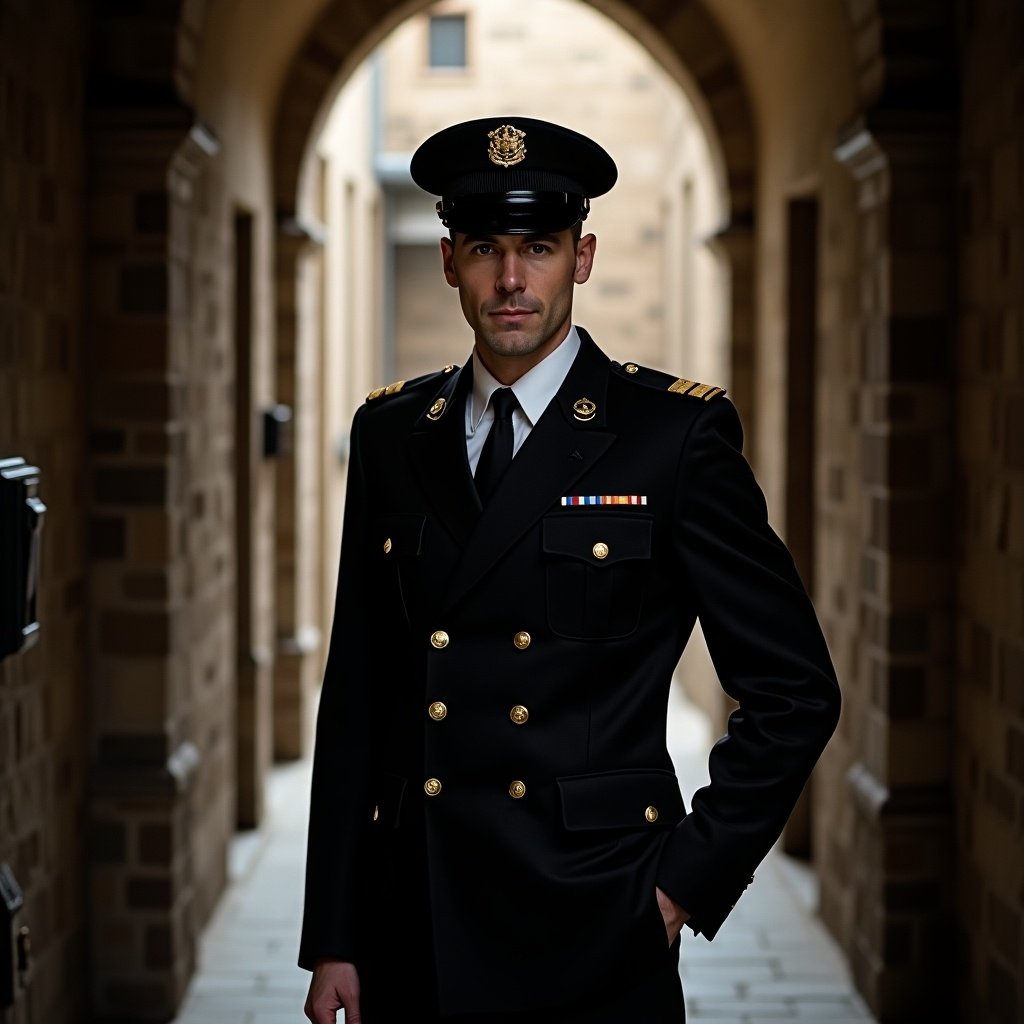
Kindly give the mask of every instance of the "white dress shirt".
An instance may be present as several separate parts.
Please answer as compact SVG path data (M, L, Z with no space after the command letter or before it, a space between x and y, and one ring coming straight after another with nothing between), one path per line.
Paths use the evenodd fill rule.
M512 414L514 435L513 458L517 454L522 444L562 384L580 348L580 339L574 324L563 342L540 362L510 386L519 404ZM491 375L474 350L472 356L473 388L465 406L465 423L467 452L471 473L475 474L482 450L494 419L494 412L489 399L495 391L504 386Z

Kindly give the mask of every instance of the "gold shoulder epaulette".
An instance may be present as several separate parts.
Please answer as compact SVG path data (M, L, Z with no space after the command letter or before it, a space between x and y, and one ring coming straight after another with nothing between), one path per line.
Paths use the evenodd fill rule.
M709 385L686 379L680 378L670 385L667 390L674 393L684 394L707 401L725 394L726 388Z
M404 388L410 388L417 387L437 378L438 374L450 374L457 368L455 364L447 364L441 370L408 380L398 380L386 386L373 389L366 397L366 401L373 401L384 396L396 394Z
M373 401L385 395L390 395L398 392L402 389L406 382L403 380L398 380L386 386L376 388L369 392L366 399L368 401Z

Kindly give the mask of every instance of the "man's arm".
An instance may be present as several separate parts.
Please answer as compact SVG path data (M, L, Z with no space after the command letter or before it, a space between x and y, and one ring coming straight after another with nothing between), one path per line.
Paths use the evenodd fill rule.
M702 629L723 688L740 705L729 718L727 735L716 743L709 758L710 784L694 795L691 811L668 838L659 868L658 886L693 917L689 925L711 939L778 836L837 722L840 702L836 676L817 619L788 551L769 526L764 498L742 453L742 429L733 405L723 397L708 402L695 419L684 447L677 482L674 545L695 599Z
M338 585L331 639L318 712L311 792L304 913L298 964L311 971L322 961L351 961L356 958L359 939L357 932L357 894L366 825L369 751L369 679L371 659L369 629L363 611L367 597L367 491L361 441L363 407L353 419Z

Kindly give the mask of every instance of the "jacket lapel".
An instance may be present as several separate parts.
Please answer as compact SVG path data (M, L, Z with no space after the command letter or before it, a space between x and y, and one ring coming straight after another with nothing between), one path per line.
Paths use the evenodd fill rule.
M464 401L472 385L472 363L468 360L466 365L445 382L445 386L428 402L406 444L412 467L424 495L442 523L460 547L465 547L478 520L481 506L470 474L465 441ZM444 400L444 409L438 417L432 419L430 412L439 400Z
M605 429L606 399L610 361L581 329L581 348L561 387L522 446L485 508L480 512L464 553L450 580L444 602L446 608L456 603L495 563L610 447L617 436ZM597 405L593 419L580 420L574 412L574 404L585 397Z

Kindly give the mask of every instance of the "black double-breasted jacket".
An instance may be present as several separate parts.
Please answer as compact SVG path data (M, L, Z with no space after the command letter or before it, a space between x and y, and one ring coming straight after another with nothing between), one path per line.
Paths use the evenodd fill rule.
M729 399L672 392L668 375L612 363L583 331L581 350L556 396L530 434L484 510L476 498L465 451L464 404L471 370L434 374L363 405L354 418L337 604L317 726L300 964L310 967L321 957L380 963L401 945L403 907L429 908L440 1001L444 1012L531 1009L596 991L611 977L642 976L668 955L655 885L691 913L691 927L712 938L780 831L836 723L840 696L825 642L789 554L768 525L764 499L742 454L740 422ZM684 808L665 741L666 705L673 671L698 616L723 689L740 704L710 755L710 783ZM563 504L575 496L636 497L643 504Z

